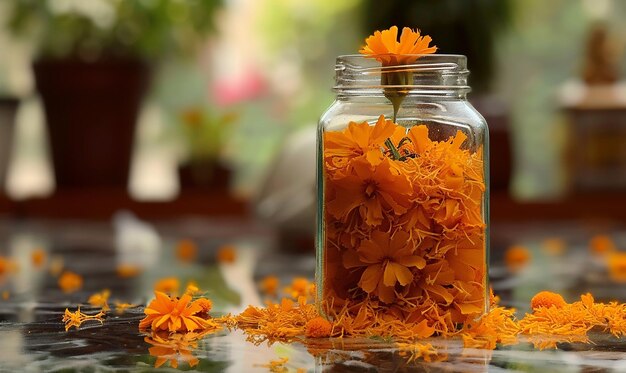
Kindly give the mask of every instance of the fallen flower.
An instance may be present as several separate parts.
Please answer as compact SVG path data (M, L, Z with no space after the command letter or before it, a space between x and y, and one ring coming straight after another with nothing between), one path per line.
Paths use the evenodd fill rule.
M615 252L607 255L607 265L609 272L610 278L614 281L620 283L626 282L626 253L622 252Z
M92 294L89 298L88 301L89 304L94 307L99 307L103 309L101 310L105 312L109 310L110 310L110 308L108 304L108 300L110 296L110 291L109 289L105 289L100 292Z
M66 293L72 293L81 289L83 285L83 280L82 276L70 271L66 271L61 274L58 281L58 284L62 291Z
M543 291L536 294L531 300L531 307L534 311L540 307L552 307L561 308L567 304L564 299L561 295L553 292L547 291Z
M595 235L590 239L589 244L589 248L592 253L596 255L604 255L612 251L615 251L616 249L615 245L611 238L607 235Z
M141 273L141 271L140 267L128 264L121 264L117 266L116 271L117 275L121 278L131 278L136 276Z
M155 291L156 298L152 300L144 310L146 317L140 321L139 326L140 330L152 329L153 331L160 330L166 330L172 332L182 332L200 330L212 329L219 328L217 324L211 320L200 317L200 314L204 316L206 304L199 300L193 301L190 295L186 294L179 299L174 297L172 298L163 292Z
M322 317L315 317L307 322L305 325L305 336L308 338L325 338L330 337L332 333L333 325L327 320Z
M183 239L185 240L180 240L176 246L176 255L179 260L185 262L191 262L196 259L198 250L197 246L194 241L187 239Z
M264 277L261 281L259 285L262 291L267 295L272 296L276 296L280 283L278 277L272 275Z
M217 253L217 254L216 258L219 263L234 263L236 259L236 250L234 246L230 245L225 245L221 247L220 247Z
M42 267L45 262L47 258L46 253L43 249L40 248L34 249L31 254L31 261L34 267L38 268Z
M506 252L504 257L505 263L510 270L515 272L521 269L527 265L531 259L531 254L529 250L525 247L520 245L515 245L508 248Z

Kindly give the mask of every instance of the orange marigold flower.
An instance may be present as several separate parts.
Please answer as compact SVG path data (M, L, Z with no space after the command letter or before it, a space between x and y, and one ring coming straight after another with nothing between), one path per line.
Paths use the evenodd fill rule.
M280 283L278 277L271 275L263 278L260 283L260 287L263 292L268 295L272 296L276 296Z
M2 293L2 299L4 300L8 300L10 296L10 292L8 290L4 290Z
M117 275L122 278L129 278L134 277L141 273L141 269L137 266L132 265L128 264L121 264L117 266L116 271Z
M291 285L283 290L290 296L295 299L296 299L302 296L306 297L308 294L310 288L310 284L309 280L303 277L297 277L292 280Z
M108 300L110 296L110 290L108 289L104 289L103 291L96 293L93 294L89 297L88 302L91 306L96 307L101 307L103 311L108 311L110 308L108 304Z
M178 295L180 288L180 282L177 278L173 277L166 277L168 278L163 278L157 281L154 286L154 290L160 292L172 295Z
M184 239L179 241L176 247L176 255L178 259L184 262L191 262L196 259L198 250L197 246L194 241L188 239Z
M17 269L17 265L11 260L4 257L0 256L0 277L6 274L13 272Z
M599 255L603 255L609 252L616 250L616 247L612 239L607 235L596 235L592 237L589 243L589 247L592 253Z
M34 267L39 268L45 263L46 259L46 253L43 249L39 248L36 249L31 252L31 261Z
M5 274L9 271L9 261L5 258L1 256L0 257L0 276L4 275Z
M58 281L59 287L66 293L72 293L81 289L83 285L83 277L75 273L68 271L64 271L61 275Z
M171 298L163 292L155 291L156 298L151 301L144 311L146 317L140 321L139 329L144 330L150 328L154 331L159 330L164 330L172 332L183 331L192 331L205 328L206 324L206 320L196 315L202 311L202 307L196 302L191 302L192 297L186 294L179 298Z
M508 248L505 254L504 260L508 268L513 271L516 271L524 267L528 264L531 259L531 254L529 250L525 247L520 245L515 245Z
M541 291L534 296L531 300L531 309L535 310L541 307L545 307L547 308L552 307L561 308L567 304L563 297L559 294L553 292L547 291Z
M359 52L367 57L375 58L385 66L413 63L417 59L419 54L430 54L436 52L437 46L428 46L432 40L430 36L421 36L420 31L411 29L407 27L403 28L399 41L397 40L398 36L398 26L393 26L387 30L377 31L365 40L366 45L361 48Z
M330 336L332 332L333 327L331 323L327 320L322 317L317 317L308 321L305 326L305 333L306 337L311 338L325 338Z
M209 313L212 308L213 304L211 300L206 298L200 298L193 302L200 307L200 311L197 313L205 315L208 317Z
M384 115L381 115L373 126L366 121L362 122L350 122L344 130L340 131L329 131L324 134L324 151L325 161L334 168L344 169L349 159L358 159L364 156L370 164L375 165L379 164L383 158L383 154L381 151L385 141L399 131L402 132L403 128L399 128L390 120L385 119Z
M384 158L377 166L372 166L366 159L360 158L353 162L351 172L343 177L333 180L333 186L335 190L335 198L327 203L327 212L339 220L346 220L352 211L357 211L366 224L372 226L378 226L384 221L384 211L390 211L396 215L404 214L412 204L411 195L413 191L413 186L406 176L400 172L388 158Z
M608 255L607 262L610 277L613 281L618 282L626 282L626 253L622 252L616 252Z
M375 293L385 304L395 301L394 285L398 284L405 286L412 282L413 274L410 269L414 267L420 269L425 268L426 262L424 258L413 254L414 244L407 232L399 230L393 233L377 231L372 232L370 240L364 241L357 251L345 251L343 263L347 269L367 266L358 284L366 293Z
M234 263L236 259L236 250L234 246L230 245L225 245L221 247L220 247L217 253L217 261L221 263Z

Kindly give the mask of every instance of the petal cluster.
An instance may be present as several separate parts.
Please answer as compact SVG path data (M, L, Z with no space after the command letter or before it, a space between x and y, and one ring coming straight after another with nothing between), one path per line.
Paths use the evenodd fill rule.
M375 58L385 66L399 65L414 62L418 57L417 55L436 53L437 47L428 45L433 41L430 36L422 36L419 30L414 30L404 26L398 42L398 26L392 26L391 28L381 31L377 31L365 40L366 45L361 48L359 52L369 57Z

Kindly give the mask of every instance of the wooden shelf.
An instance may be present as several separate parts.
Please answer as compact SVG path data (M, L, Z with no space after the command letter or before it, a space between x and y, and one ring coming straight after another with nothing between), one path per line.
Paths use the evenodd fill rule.
M49 197L17 201L12 201L4 197L0 197L0 214L20 218L44 218L106 220L110 218L116 212L122 210L131 211L139 217L151 219L164 219L186 215L219 216L244 216L248 214L248 202L234 197L222 190L210 191L187 190L174 200L161 202L141 201L133 200L125 191L117 190L101 189L103 190L78 190L58 192Z

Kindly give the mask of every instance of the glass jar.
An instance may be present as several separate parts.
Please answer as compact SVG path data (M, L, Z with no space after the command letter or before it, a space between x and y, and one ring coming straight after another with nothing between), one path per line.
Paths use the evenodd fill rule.
M484 313L488 306L487 264L489 243L488 172L488 130L484 119L465 98L468 91L466 57L459 55L431 55L414 56L415 61L405 65L383 67L376 59L355 55L339 56L336 66L336 100L321 118L318 129L318 170L317 273L318 302L325 316L333 318L343 313L355 315L365 306L374 316L411 323L425 322L436 331L450 331Z

